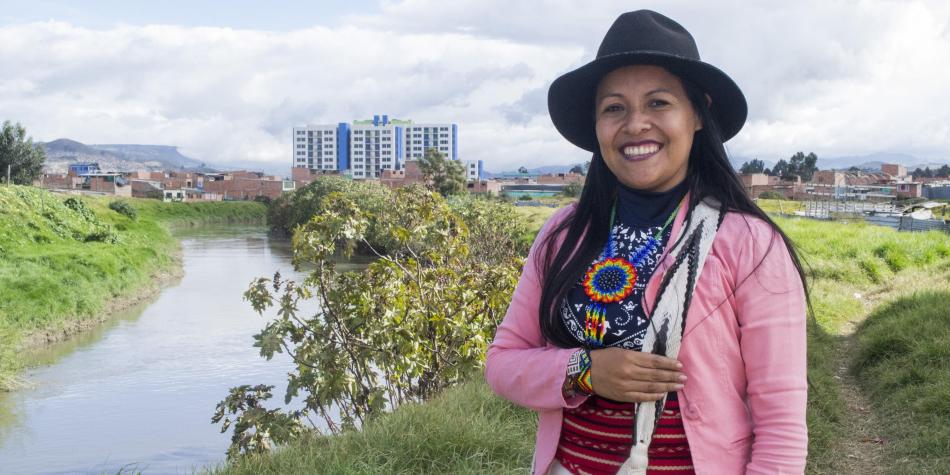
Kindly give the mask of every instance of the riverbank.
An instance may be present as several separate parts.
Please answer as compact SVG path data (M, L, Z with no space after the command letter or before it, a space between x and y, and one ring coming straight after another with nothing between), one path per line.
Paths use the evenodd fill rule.
M928 436L946 433L945 404L941 405L950 377L945 371L925 366L927 374L917 375L925 384L896 377L911 372L910 361L893 363L889 368L871 370L868 354L878 355L889 348L882 337L861 337L865 327L858 333L859 345L847 345L855 328L871 314L883 316L869 319L867 332L882 336L891 325L919 329L919 319L938 320L926 313L945 307L948 302L936 303L950 291L950 236L938 233L900 233L891 229L859 223L824 222L794 218L774 218L798 245L807 267L816 317L809 327L809 449L808 474L862 473L856 461L877 450L888 454L871 473L894 471L908 457L921 458L920 467L932 467L945 461ZM490 395L480 377L447 392L430 404L403 407L367 425L363 430L338 437L305 439L268 456L254 457L215 469L217 473L261 473L310 472L332 467L343 473L437 472L442 473L523 473L529 467L535 428L534 414ZM918 341L904 337L898 342L919 360L946 362L946 346L938 346L935 338L943 338L950 323L944 320L943 329L932 328L937 337ZM925 407L907 400L902 404L892 404L882 391L870 389L885 382L918 400L937 402ZM925 291L943 291L923 306L900 304ZM855 410L873 411L879 420L889 420L887 425L869 427L866 414ZM913 444L887 442L915 431L920 435ZM856 364L857 384L842 379L841 372ZM526 219L539 222L544 218L533 211ZM511 445L503 451L493 449L497 441ZM865 405L854 397L868 398L873 403ZM893 358L870 358L875 363Z
M263 222L266 210L263 204L250 202L165 203L153 200L59 195L38 188L23 186L0 187L0 297L0 390L16 387L15 374L23 365L18 353L24 346L56 341L99 323L111 313L135 303L157 291L160 284L172 281L179 275L177 253L178 245L170 230L172 226L193 225L205 222ZM109 207L115 201L127 203L129 207L113 206L125 213Z

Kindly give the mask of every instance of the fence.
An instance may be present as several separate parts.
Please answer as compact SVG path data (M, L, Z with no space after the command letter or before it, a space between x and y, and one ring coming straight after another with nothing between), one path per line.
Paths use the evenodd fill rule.
M804 210L795 214L815 219L831 220L849 215L856 217L861 217L867 222L871 224L890 227L899 231L909 231L920 232L932 230L941 231L950 234L950 223L937 219L915 219L910 216L899 216L900 210L895 205L887 203L848 202L842 201L810 201L804 203Z
M950 225L941 220L929 219L925 220L915 219L909 216L875 216L871 215L864 217L866 221L872 224L891 227L900 231L924 231L935 230L950 233Z
M895 205L886 203L854 202L852 201L806 201L804 214L809 217L824 219L832 219L834 214L842 214L863 215L867 213L895 213L899 212Z

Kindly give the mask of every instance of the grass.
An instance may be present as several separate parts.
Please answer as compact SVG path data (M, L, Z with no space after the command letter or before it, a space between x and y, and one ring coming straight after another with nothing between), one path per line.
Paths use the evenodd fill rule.
M799 201L768 199L760 199L755 200L757 205L764 211L771 214L791 214L796 211L800 211L805 209L804 203Z
M876 411L886 423L883 429L888 439L886 449L897 462L897 472L911 474L950 473L950 313L946 310L950 302L950 291L923 292L903 297L879 308L860 326L857 333L858 353L853 369L873 403Z
M117 298L134 294L152 286L154 274L173 269L177 244L167 226L208 221L262 220L266 211L262 204L249 202L164 203L154 200L132 199L122 200L134 208L137 218L133 219L108 207L114 199L102 197L69 197L26 186L0 186L0 293L0 303L0 390L12 387L14 374L20 365L16 352L24 335L37 331L55 329L95 318L108 310L107 306Z
M311 473L355 474L393 474L397 473L526 474L530 466L537 420L535 414L514 405L494 395L480 376L449 390L427 404L409 404L366 425L365 429L330 437L318 436L300 441L269 456L250 456L233 464L218 466L213 473L254 475L263 474Z

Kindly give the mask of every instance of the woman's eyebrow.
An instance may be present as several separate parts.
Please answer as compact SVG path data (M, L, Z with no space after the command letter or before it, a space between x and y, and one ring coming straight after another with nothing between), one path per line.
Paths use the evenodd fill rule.
M623 95L619 93L609 93L597 98L596 102L599 103L603 101L605 99L609 97L614 97L623 98Z
M650 91L645 94L648 95L652 95L658 93L667 93L672 94L672 91L668 89L664 88L658 88Z

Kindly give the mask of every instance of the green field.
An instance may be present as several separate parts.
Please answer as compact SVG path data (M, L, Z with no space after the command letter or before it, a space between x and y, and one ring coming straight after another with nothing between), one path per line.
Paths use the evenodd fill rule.
M849 470L850 459L842 453L855 419L862 416L849 412L842 395L838 367L854 364L863 388L874 402L873 409L889 422L881 431L888 437L908 442L886 445L890 465L881 469L893 471L909 457L919 458L917 474L946 464L950 449L947 445L950 353L950 323L945 310L950 302L950 236L934 232L914 234L858 223L828 222L776 217L777 222L797 244L807 267L816 319L809 327L809 473L832 473ZM249 458L229 466L215 468L216 473L287 473L329 470L335 473L523 473L530 464L535 429L534 414L491 395L480 375L429 404L404 407L379 418L360 432L304 440L269 456ZM518 211L537 228L556 210L544 207L518 207ZM843 353L843 343L854 338L850 332L871 313L869 320L858 330L860 356ZM795 208L794 202L764 203L771 212ZM927 333L927 338L913 339L911 333ZM895 325L905 329L891 338Z
M893 472L907 474L950 473L950 314L948 310L950 290L926 291L902 297L876 309L860 327L857 334L858 355L854 362L853 371L873 403L880 419L888 429L886 433L890 455L902 459Z
M252 202L165 203L155 200L133 199L117 200L129 203L136 220L109 208L109 204L116 200L103 197L69 197L26 186L2 186L0 190L0 329L0 390L14 386L13 376L20 365L16 355L26 336L40 332L63 333L101 319L117 301L133 297L154 287L156 276L175 272L177 243L169 231L169 226L193 224L208 221L261 221L265 213L264 205Z

